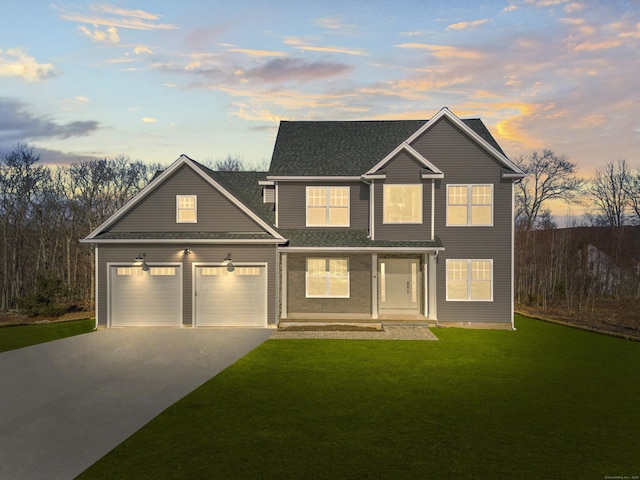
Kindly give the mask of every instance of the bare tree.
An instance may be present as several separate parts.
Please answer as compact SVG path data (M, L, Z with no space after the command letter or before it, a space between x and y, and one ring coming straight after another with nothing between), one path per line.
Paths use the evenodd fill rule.
M535 151L527 157L520 157L516 162L527 175L521 182L516 183L517 209L516 215L518 224L527 231L534 229L539 215L544 204L551 200L569 200L575 197L582 184L582 180L576 177L576 167L575 163L568 161L565 156L557 155L550 150L544 150L541 154Z
M1 253L2 259L2 282L0 298L0 309L6 310L12 303L14 299L24 291L24 282L28 259L24 252L28 250L29 232L34 216L33 211L42 188L42 184L50 178L48 169L35 164L39 161L39 156L34 153L34 148L24 144L18 144L12 151L0 157L0 227L2 231L3 248Z
M627 211L631 208L631 201L629 193L631 188L632 177L629 171L625 160L619 160L616 162L608 162L605 167L597 170L594 176L587 186L587 193L595 210L604 220L606 225L613 227L622 227L626 222Z
M244 170L244 160L240 157L233 157L229 154L225 160L220 160L216 161L213 165L213 170L226 171L240 171Z
M636 171L636 172L629 175L629 181L627 185L627 193L629 197L629 200L632 211L635 213L635 223L640 225L640 171Z

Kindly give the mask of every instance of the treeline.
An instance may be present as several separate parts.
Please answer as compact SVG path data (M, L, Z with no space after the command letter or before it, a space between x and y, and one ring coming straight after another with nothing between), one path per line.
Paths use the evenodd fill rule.
M29 145L18 145L12 151L0 154L0 235L2 239L2 248L0 252L0 311L21 307L31 313L58 314L71 307L88 308L92 305L94 293L94 254L91 246L80 244L78 240L84 237L103 222L122 205L147 184L158 167L122 156L112 159L96 159L63 166L47 166L39 163L39 155Z
M517 160L528 176L516 185L515 291L517 304L542 308L553 306L576 312L585 312L601 299L640 299L640 171L632 171L624 160L608 163L596 171L591 178L578 178L574 164L564 157L547 150ZM580 222L575 222L567 228L558 229L547 205L555 199L583 205L587 212Z
M575 312L587 312L601 299L640 299L640 226L604 227L592 227L552 228L530 231L520 231L516 236L516 302L521 305L545 309L552 306Z

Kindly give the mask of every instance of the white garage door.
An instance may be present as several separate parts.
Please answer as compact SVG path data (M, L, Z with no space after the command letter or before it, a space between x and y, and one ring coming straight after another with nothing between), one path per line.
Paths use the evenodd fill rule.
M148 272L142 271L141 266L110 266L110 318L112 327L133 326L182 326L182 278L180 266L151 266Z
M197 266L195 272L195 326L265 326L267 306L266 295L267 278L265 266L235 266L234 272L228 272L225 266Z

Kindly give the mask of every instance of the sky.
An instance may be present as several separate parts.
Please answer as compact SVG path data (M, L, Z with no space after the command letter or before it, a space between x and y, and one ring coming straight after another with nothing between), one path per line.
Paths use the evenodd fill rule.
M7 152L20 142L34 146L44 164L62 164L90 158L111 158L121 155L151 163L169 164L183 153L201 162L239 156L248 166L266 166L271 158L279 120L428 119L445 106L461 118L481 118L511 159L547 148L577 163L579 175L587 177L607 162L625 158L634 169L640 165L640 0L508 0L504 1L356 0L277 0L189 1L114 0L102 2L21 0L4 3L0 20L0 151Z

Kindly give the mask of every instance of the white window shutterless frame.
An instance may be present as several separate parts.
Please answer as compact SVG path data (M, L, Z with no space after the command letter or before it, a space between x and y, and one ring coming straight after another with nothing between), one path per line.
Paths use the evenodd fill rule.
M344 258L307 258L306 265L306 276L305 294L307 298L349 298L349 280L348 259Z
M197 196L193 195L176 195L176 223L197 223Z
M493 226L493 185L489 184L467 185L460 185L452 184L447 186L447 226Z
M383 188L383 223L388 224L419 224L423 223L423 214L422 210L423 198L423 188L422 184L385 184Z
M447 275L446 290L446 297L447 301L493 301L493 260L489 259L467 260L469 259L448 259L446 262Z
M350 187L324 187L306 186L306 226L311 227L319 226L326 227L348 227L350 224Z

